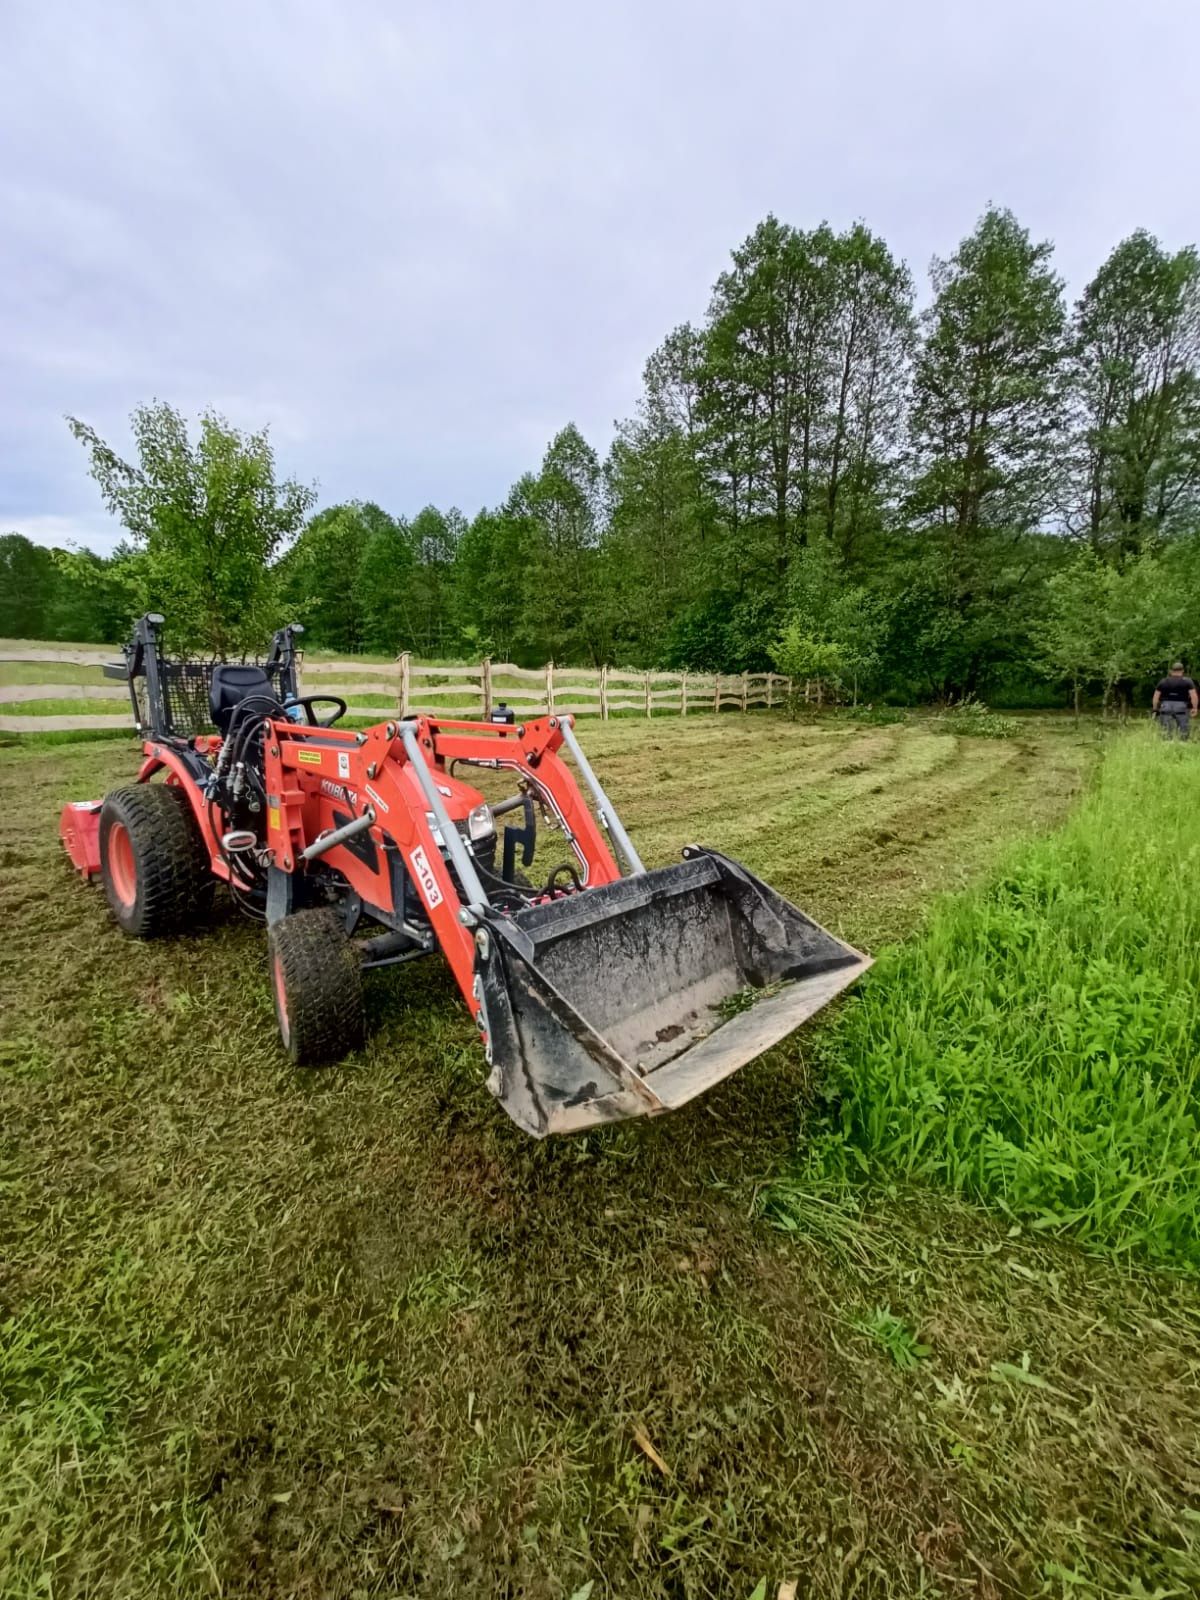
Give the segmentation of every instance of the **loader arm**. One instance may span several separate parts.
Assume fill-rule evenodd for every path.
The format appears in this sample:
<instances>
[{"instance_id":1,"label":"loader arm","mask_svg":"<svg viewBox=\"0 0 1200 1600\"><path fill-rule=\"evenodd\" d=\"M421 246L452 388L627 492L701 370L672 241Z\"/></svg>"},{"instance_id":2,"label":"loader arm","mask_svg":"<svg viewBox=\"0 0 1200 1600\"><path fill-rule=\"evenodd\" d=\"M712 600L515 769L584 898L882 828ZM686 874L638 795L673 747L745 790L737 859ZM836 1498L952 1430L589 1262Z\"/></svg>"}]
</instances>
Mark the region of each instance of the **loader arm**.
<instances>
[{"instance_id":1,"label":"loader arm","mask_svg":"<svg viewBox=\"0 0 1200 1600\"><path fill-rule=\"evenodd\" d=\"M306 852L340 827L370 817L362 832L320 854L321 870L344 880L378 920L397 928L402 911L393 862L398 860L417 895L472 1016L479 1020L484 1006L476 976L477 946L475 930L490 911L490 900L472 864L472 854L446 813L441 791L451 763L463 762L522 775L554 814L581 866L581 882L590 888L620 880L620 869L567 766L558 755L566 736L562 718L546 717L515 726L441 721L429 717L378 725L363 732L333 728L316 730L288 722L273 722L265 750L264 772L267 794L267 844L276 874L285 877L307 870ZM274 915L286 914L291 907L290 885L281 885Z\"/></svg>"}]
</instances>

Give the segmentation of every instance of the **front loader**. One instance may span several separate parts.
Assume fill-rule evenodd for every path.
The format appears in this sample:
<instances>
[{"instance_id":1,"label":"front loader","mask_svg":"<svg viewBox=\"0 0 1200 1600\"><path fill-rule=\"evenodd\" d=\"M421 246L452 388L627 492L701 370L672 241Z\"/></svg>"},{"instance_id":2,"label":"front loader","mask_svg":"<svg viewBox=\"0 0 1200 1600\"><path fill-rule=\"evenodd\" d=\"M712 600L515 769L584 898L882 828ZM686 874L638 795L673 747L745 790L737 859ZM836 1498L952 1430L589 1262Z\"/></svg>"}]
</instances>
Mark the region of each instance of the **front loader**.
<instances>
[{"instance_id":1,"label":"front loader","mask_svg":"<svg viewBox=\"0 0 1200 1600\"><path fill-rule=\"evenodd\" d=\"M299 693L296 628L282 629L262 665L196 664L163 657L157 615L142 618L118 672L127 679L145 753L135 782L97 802L65 806L60 833L83 876L100 876L115 920L127 934L148 938L191 930L203 919L217 881L267 930L268 961L282 1043L297 1064L325 1063L356 1047L364 1037L363 973L441 952L474 1021L487 1070L486 1085L519 1127L537 1138L677 1109L780 1041L863 972L869 959L826 931L739 864L714 850L689 844L676 865L647 870L577 739L572 715L544 715L519 723L511 711L477 723L427 715L385 721L359 732L337 726L344 701ZM568 858L539 883L529 881L539 822L560 836ZM493 804L460 775L465 769L511 774L513 793Z\"/></svg>"}]
</instances>

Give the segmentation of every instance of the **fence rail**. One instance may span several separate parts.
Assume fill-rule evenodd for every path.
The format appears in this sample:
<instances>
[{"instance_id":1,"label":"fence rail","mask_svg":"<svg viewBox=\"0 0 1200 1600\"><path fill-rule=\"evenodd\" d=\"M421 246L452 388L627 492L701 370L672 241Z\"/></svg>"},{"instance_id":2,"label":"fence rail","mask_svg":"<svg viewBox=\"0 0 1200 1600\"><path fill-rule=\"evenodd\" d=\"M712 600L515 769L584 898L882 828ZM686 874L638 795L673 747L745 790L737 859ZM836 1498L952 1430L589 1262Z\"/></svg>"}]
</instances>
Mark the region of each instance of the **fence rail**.
<instances>
[{"instance_id":1,"label":"fence rail","mask_svg":"<svg viewBox=\"0 0 1200 1600\"><path fill-rule=\"evenodd\" d=\"M361 718L427 714L464 719L486 718L502 703L521 717L556 711L605 719L618 714L679 715L780 706L791 691L791 679L775 673L728 675L609 668L588 669L547 664L538 670L486 659L474 665L429 666L414 662L407 652L389 664L303 658L300 673L313 692L326 692L352 700L350 715ZM81 676L78 681L0 684L0 731L118 730L131 724L127 714L8 714L8 707L46 701L127 701L127 690L120 683L87 681ZM68 665L97 671L118 657L115 651L20 646L0 650L0 678L3 663Z\"/></svg>"}]
</instances>

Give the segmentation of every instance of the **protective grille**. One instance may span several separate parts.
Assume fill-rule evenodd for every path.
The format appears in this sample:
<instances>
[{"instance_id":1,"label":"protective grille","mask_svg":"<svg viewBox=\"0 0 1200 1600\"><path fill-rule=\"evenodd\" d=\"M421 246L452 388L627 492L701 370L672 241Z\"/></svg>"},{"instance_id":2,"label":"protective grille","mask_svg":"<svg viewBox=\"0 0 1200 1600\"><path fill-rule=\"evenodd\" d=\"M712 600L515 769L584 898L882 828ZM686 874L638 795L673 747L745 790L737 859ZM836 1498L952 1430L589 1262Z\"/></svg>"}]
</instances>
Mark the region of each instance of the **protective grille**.
<instances>
[{"instance_id":1,"label":"protective grille","mask_svg":"<svg viewBox=\"0 0 1200 1600\"><path fill-rule=\"evenodd\" d=\"M139 708L139 718L144 729L185 738L216 731L211 717L210 700L213 664L207 663L159 659L159 682L170 720L169 729L155 727L159 720L148 703L147 682L143 675L133 681ZM276 695L282 700L281 674L279 668L271 669L258 662L267 671Z\"/></svg>"}]
</instances>

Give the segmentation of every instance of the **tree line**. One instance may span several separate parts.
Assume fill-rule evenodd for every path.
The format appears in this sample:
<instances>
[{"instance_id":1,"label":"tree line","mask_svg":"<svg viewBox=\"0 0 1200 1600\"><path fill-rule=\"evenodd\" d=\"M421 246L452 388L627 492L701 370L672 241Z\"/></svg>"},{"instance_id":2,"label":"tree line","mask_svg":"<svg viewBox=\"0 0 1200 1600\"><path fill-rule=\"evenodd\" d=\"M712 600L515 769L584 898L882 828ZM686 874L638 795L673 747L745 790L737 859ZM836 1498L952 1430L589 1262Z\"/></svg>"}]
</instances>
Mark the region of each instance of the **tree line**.
<instances>
[{"instance_id":1,"label":"tree line","mask_svg":"<svg viewBox=\"0 0 1200 1600\"><path fill-rule=\"evenodd\" d=\"M358 501L313 512L312 490L276 477L269 438L205 415L195 442L177 411L145 406L133 416L137 462L124 462L84 423L71 419L105 500L128 537L112 559L38 552L12 536L0 542L0 570L42 573L0 586L0 632L113 637L113 620L149 604L169 615L180 647L226 652L254 648L283 615L305 622L311 642L339 651L410 649L421 654L733 671L771 668L897 699L983 695L1015 701L1095 690L1120 695L1173 654L1200 646L1200 597L1189 577L1200 534L1200 261L1192 246L1172 251L1142 230L1119 243L1071 307L1048 242L1035 240L1009 211L991 207L949 258L932 262L929 304L918 313L913 275L866 226L802 230L768 216L732 254L700 325L675 328L645 362L641 398L604 457L569 423L500 504L473 517L429 506L409 519Z\"/></svg>"}]
</instances>

